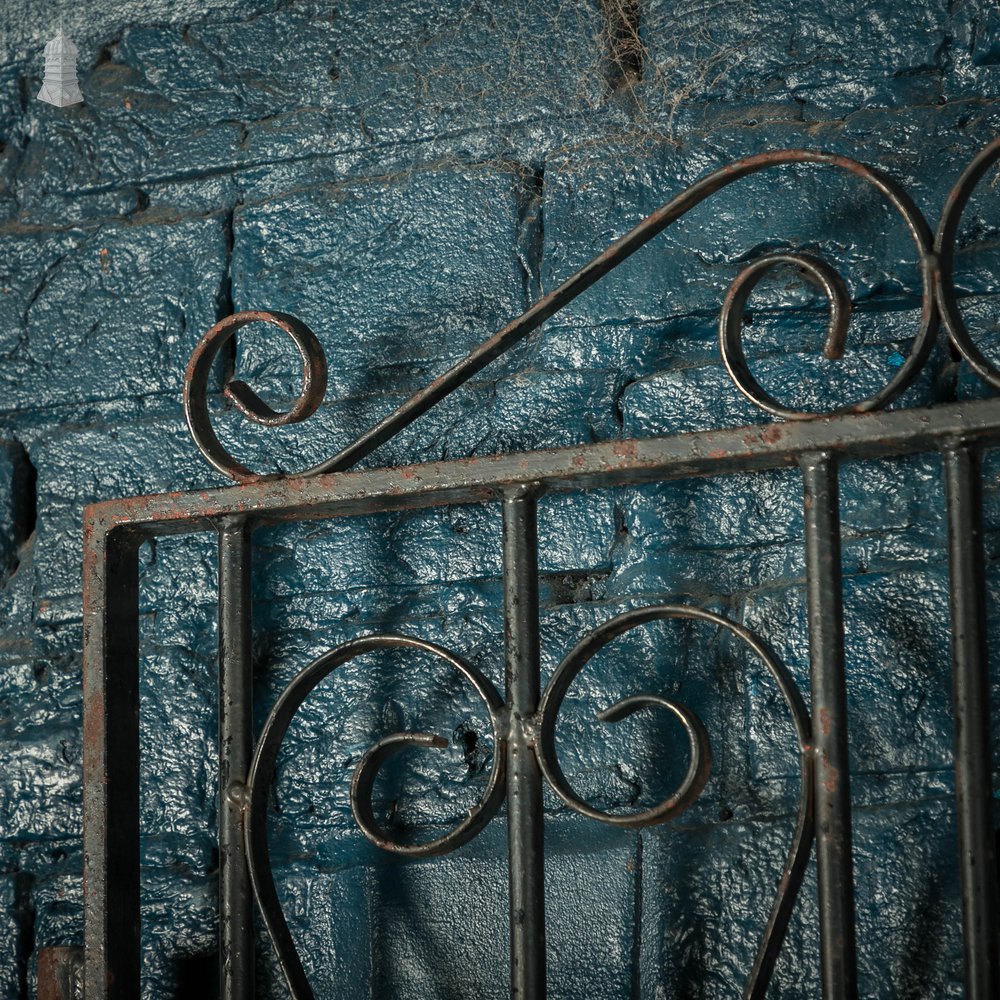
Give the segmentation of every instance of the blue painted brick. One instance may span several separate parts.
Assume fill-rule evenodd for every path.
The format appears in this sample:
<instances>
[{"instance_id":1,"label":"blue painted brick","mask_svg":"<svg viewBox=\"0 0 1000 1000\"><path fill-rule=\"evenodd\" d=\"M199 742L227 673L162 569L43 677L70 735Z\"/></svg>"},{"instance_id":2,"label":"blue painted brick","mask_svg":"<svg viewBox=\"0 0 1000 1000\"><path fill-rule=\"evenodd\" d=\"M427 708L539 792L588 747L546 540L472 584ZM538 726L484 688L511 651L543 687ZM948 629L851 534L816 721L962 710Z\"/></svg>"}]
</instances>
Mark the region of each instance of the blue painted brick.
<instances>
[{"instance_id":1,"label":"blue painted brick","mask_svg":"<svg viewBox=\"0 0 1000 1000\"><path fill-rule=\"evenodd\" d=\"M375 915L372 888L377 879L369 869L360 866L334 870L317 870L314 863L302 860L296 864L276 867L275 879L287 920L297 928L295 943L317 995L333 995L348 982L362 995L371 995L374 959L373 950L368 944ZM257 989L260 996L279 999L288 993L269 941L263 940L258 960Z\"/></svg>"},{"instance_id":2,"label":"blue painted brick","mask_svg":"<svg viewBox=\"0 0 1000 1000\"><path fill-rule=\"evenodd\" d=\"M19 906L16 882L13 876L0 877L0 928L12 951L23 947L22 932L17 919ZM19 972L15 962L8 959L0 968L0 996L5 1000L17 1000L22 995Z\"/></svg>"},{"instance_id":3,"label":"blue painted brick","mask_svg":"<svg viewBox=\"0 0 1000 1000\"><path fill-rule=\"evenodd\" d=\"M951 763L949 614L946 583L942 572L913 570L884 576L850 577L845 582L845 654L849 679L849 705L852 712L851 741L852 769L865 773L948 769ZM746 623L765 638L807 692L808 650L804 596L799 589L751 595L746 602ZM770 716L762 707L777 704L770 690L754 686L750 705L752 756L755 769L763 778L795 773L785 739L771 735Z\"/></svg>"},{"instance_id":4,"label":"blue painted brick","mask_svg":"<svg viewBox=\"0 0 1000 1000\"><path fill-rule=\"evenodd\" d=\"M710 5L698 2L675 5L656 0L643 10L642 37L651 65L639 94L648 113L668 122L671 111L680 101L739 100L777 101L791 98L808 108L836 113L866 105L891 107L931 102L940 93L943 51L950 31L949 7L941 1L910 9L853 2L834 10L821 6L804 10L785 0L749 7L732 1Z\"/></svg>"},{"instance_id":5,"label":"blue painted brick","mask_svg":"<svg viewBox=\"0 0 1000 1000\"><path fill-rule=\"evenodd\" d=\"M307 323L327 346L331 396L341 397L396 390L425 382L523 309L522 272L510 249L517 237L516 174L481 171L419 173L400 186L366 185L348 189L322 188L240 209L235 216L234 297L238 308L269 308L275 301ZM269 373L262 347L275 337L243 335L240 362L257 375Z\"/></svg>"},{"instance_id":6,"label":"blue painted brick","mask_svg":"<svg viewBox=\"0 0 1000 1000\"><path fill-rule=\"evenodd\" d=\"M2 750L6 764L6 777L0 800L0 835L6 840L77 836L81 828L79 773L82 747L78 722L62 730L54 727L36 735L17 740L4 740Z\"/></svg>"},{"instance_id":7,"label":"blue painted brick","mask_svg":"<svg viewBox=\"0 0 1000 1000\"><path fill-rule=\"evenodd\" d=\"M38 234L17 240L0 279L0 319L4 349L12 358L2 369L5 405L13 409L176 391L189 355L191 334L214 322L225 254L221 220L209 218L156 227L111 225L92 232L61 234L54 240ZM68 303L72 303L72 322L63 319Z\"/></svg>"},{"instance_id":8,"label":"blue painted brick","mask_svg":"<svg viewBox=\"0 0 1000 1000\"><path fill-rule=\"evenodd\" d=\"M30 17L12 16L0 41L0 222L8 247L0 281L0 485L0 841L0 936L26 944L31 904L36 947L80 940L80 548L82 506L101 499L223 483L190 443L178 403L184 366L199 336L232 307L294 311L317 331L332 365L329 397L311 421L270 434L211 400L219 433L239 457L264 471L303 467L344 445L687 184L736 157L785 146L822 147L878 165L907 186L932 225L960 168L997 130L995 16L975 4L851 4L836 13L781 4L642 4L642 80L614 66L607 4L355 4L148 0L139 12L100 0L67 27L78 43L85 105L60 110L36 101L43 44L61 11L47 0ZM737 393L719 363L716 318L725 289L743 264L772 249L821 250L843 269L857 304L844 361L823 362L824 302L791 273L776 274L751 300L747 353L764 384L822 410L885 384L914 334L920 288L911 238L877 199L829 169L771 170L719 194L364 463L374 467L768 420ZM572 786L605 809L633 809L671 791L687 761L681 736L653 712L603 727L593 713L638 687L685 700L709 725L716 765L701 800L671 826L635 835L590 824L546 792L551 995L737 996L780 869L797 799L797 765L786 712L751 657L710 630L669 624L630 632L587 668L572 687L559 723L559 755ZM503 816L457 855L424 865L399 864L365 842L348 811L349 778L366 746L392 729L428 728L450 738L446 752L411 754L380 779L376 806L431 834L458 820L481 792L493 747L480 705L447 671L403 656L338 669L296 719L280 760L271 828L278 884L319 995L350 982L361 995L504 995L507 940ZM846 464L841 484L863 995L961 996L953 817L945 543L939 460L921 455L901 462ZM630 606L675 599L726 613L758 630L807 687L799 478L790 471L545 499L540 516L543 681L586 632ZM446 510L261 530L255 556L255 711L259 725L283 686L316 655L358 634L396 630L448 645L502 685L503 616L496 503ZM144 998L196 993L215 954L215 554L208 535L159 541L141 551ZM996 355L997 188L988 177L968 207L959 237L955 282L976 339ZM281 339L248 329L240 338L236 369L278 407L299 388L295 355ZM771 991L778 997L812 996L818 967L812 871ZM988 394L940 348L900 407ZM990 610L998 598L997 474L985 465ZM22 994L16 946L0 952L0 1000ZM285 991L266 942L259 956L260 995L279 998ZM30 468L37 470L37 522L30 536Z\"/></svg>"}]
</instances>

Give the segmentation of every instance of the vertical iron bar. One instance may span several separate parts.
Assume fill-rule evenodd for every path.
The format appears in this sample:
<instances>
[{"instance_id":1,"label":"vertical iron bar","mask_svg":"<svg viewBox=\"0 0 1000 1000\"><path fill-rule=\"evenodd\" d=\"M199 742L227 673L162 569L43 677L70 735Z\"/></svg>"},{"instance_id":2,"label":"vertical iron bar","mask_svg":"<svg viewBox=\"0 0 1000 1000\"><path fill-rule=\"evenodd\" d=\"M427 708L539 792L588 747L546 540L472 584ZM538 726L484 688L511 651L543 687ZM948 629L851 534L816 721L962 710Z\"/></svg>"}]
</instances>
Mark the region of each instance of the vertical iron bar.
<instances>
[{"instance_id":1,"label":"vertical iron bar","mask_svg":"<svg viewBox=\"0 0 1000 1000\"><path fill-rule=\"evenodd\" d=\"M998 970L998 892L992 808L991 759L982 500L980 457L975 446L952 442L943 451L947 496L952 632L952 675L955 736L954 749L965 954L965 995L968 1000L993 1000L1000 995L1000 974Z\"/></svg>"},{"instance_id":2,"label":"vertical iron bar","mask_svg":"<svg viewBox=\"0 0 1000 1000\"><path fill-rule=\"evenodd\" d=\"M254 964L253 910L244 836L244 792L252 751L251 584L251 528L244 520L226 521L219 531L219 845L219 927L221 1000L244 1000L253 996Z\"/></svg>"},{"instance_id":3,"label":"vertical iron bar","mask_svg":"<svg viewBox=\"0 0 1000 1000\"><path fill-rule=\"evenodd\" d=\"M84 988L88 1000L133 1000L140 995L139 801L138 537L121 529L111 530L87 521L84 533L83 612L84 770Z\"/></svg>"},{"instance_id":4,"label":"vertical iron bar","mask_svg":"<svg viewBox=\"0 0 1000 1000\"><path fill-rule=\"evenodd\" d=\"M513 1000L544 1000L546 994L544 901L542 776L535 752L534 719L540 696L538 613L537 518L536 493L526 487L506 494L503 501L503 551L505 635L505 689L510 715L507 767L510 951L510 995Z\"/></svg>"},{"instance_id":5,"label":"vertical iron bar","mask_svg":"<svg viewBox=\"0 0 1000 1000\"><path fill-rule=\"evenodd\" d=\"M836 459L829 451L803 454L800 459L804 488L804 516L815 772L815 814L823 1000L856 1000L857 990L855 920L844 642L838 471Z\"/></svg>"}]
</instances>

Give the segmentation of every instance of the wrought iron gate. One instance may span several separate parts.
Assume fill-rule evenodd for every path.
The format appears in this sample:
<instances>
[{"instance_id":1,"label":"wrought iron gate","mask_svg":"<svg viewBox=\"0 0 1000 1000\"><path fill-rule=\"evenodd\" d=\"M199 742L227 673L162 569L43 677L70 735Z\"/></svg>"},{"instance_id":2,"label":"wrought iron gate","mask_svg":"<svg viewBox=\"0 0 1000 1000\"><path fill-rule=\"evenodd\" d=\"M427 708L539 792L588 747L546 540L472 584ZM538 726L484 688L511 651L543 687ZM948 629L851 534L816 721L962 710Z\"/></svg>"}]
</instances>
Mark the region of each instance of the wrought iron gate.
<instances>
[{"instance_id":1,"label":"wrought iron gate","mask_svg":"<svg viewBox=\"0 0 1000 1000\"><path fill-rule=\"evenodd\" d=\"M671 618L706 619L744 643L776 682L794 723L801 769L798 821L744 997L764 998L815 840L819 895L822 995L827 1000L857 997L838 486L840 461L939 451L944 465L950 557L956 779L965 944L966 997L977 1000L999 997L997 880L992 812L980 454L1000 442L1000 399L885 412L926 363L943 316L954 347L984 381L1000 389L1000 370L973 344L959 311L951 270L961 215L977 183L1000 158L1000 139L984 149L964 172L949 197L935 238L908 194L882 173L842 156L796 149L754 156L715 171L659 209L552 292L337 455L294 476L260 477L225 450L210 422L206 386L219 349L247 323L271 323L291 337L303 359L304 387L290 411L276 413L244 383L230 380L224 394L249 420L271 426L304 420L318 408L326 387L326 361L316 337L296 318L276 312L243 312L219 322L197 346L188 369L184 398L190 432L211 465L237 482L232 488L141 497L92 505L85 512L84 623L85 992L88 1000L133 1000L140 994L138 587L138 548L145 538L191 532L218 533L219 621L220 966L223 998L253 997L253 900L259 907L294 998L313 996L281 909L268 858L268 794L288 724L315 686L335 668L364 653L387 648L419 650L440 658L473 686L489 712L496 749L489 779L475 808L447 835L423 844L405 843L381 825L372 804L372 785L385 760L405 748L445 746L441 737L424 733L392 733L370 749L355 769L351 790L352 812L367 838L386 850L409 856L441 855L474 838L507 802L510 928L510 996L536 1000L546 993L542 789L545 781L567 806L586 817L629 828L664 822L690 806L705 786L712 760L708 733L687 705L655 693L628 697L601 713L607 723L651 707L679 719L689 739L690 765L677 791L653 808L627 815L603 813L578 796L560 768L553 732L567 688L593 655L619 635L647 622ZM830 307L825 356L836 359L844 349L852 302L843 281L827 261L791 251L758 257L735 278L721 310L720 341L723 360L739 391L781 423L357 472L349 468L441 400L694 206L737 179L780 164L811 164L849 171L875 188L897 210L915 243L923 286L922 318L910 352L884 389L835 413L819 416L790 409L766 392L751 372L742 345L744 309L755 285L773 268L792 266L825 293ZM536 507L544 494L790 467L802 470L810 653L810 710L792 678L760 637L733 621L695 606L660 604L621 613L582 638L540 689ZM502 696L478 669L443 647L407 635L365 635L332 649L308 665L282 693L255 744L251 726L250 557L253 530L258 525L457 504L486 504L502 519L506 687Z\"/></svg>"}]
</instances>

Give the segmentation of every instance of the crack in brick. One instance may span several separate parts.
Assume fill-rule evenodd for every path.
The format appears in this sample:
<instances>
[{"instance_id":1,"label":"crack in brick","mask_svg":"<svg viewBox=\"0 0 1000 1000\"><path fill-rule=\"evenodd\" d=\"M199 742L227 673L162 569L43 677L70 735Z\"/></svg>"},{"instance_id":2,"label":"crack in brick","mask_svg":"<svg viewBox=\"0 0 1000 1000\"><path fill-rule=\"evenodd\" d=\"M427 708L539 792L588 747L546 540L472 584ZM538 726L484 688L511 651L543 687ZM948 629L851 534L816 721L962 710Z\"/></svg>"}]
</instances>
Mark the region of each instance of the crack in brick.
<instances>
[{"instance_id":1,"label":"crack in brick","mask_svg":"<svg viewBox=\"0 0 1000 1000\"><path fill-rule=\"evenodd\" d=\"M518 164L516 169L520 179L516 192L517 212L516 254L523 275L523 305L526 310L542 295L541 273L544 254L544 165L533 168Z\"/></svg>"}]
</instances>

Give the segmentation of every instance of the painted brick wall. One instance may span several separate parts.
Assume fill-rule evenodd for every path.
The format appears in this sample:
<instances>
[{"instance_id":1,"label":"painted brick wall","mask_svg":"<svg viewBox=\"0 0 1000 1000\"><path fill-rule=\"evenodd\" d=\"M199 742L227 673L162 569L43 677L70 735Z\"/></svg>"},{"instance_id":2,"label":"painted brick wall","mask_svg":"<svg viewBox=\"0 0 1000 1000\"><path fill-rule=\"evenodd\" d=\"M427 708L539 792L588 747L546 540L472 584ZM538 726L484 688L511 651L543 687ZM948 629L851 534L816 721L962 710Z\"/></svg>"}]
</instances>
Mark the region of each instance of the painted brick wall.
<instances>
[{"instance_id":1,"label":"painted brick wall","mask_svg":"<svg viewBox=\"0 0 1000 1000\"><path fill-rule=\"evenodd\" d=\"M94 500L219 483L185 434L179 397L184 365L200 334L236 308L292 311L317 331L331 364L329 401L308 424L262 436L219 413L224 438L255 468L290 467L331 453L688 183L737 156L784 146L823 147L879 165L905 183L933 225L957 172L1000 125L1000 17L986 0L868 0L802 5L785 0L566 0L538 3L93 0L84 11L45 0L2 0L0 13L0 495L0 1000L30 997L37 947L80 941L80 509ZM815 294L790 276L761 286L747 338L757 373L771 390L819 410L869 393L889 379L918 325L919 283L908 235L878 197L826 169L783 169L739 183L695 212L371 459L386 464L762 421L730 384L719 362L715 328L720 299L743 262L780 246L824 252L849 280L857 311L845 359L820 359L825 318ZM676 824L636 835L597 827L548 801L550 989L555 998L716 998L740 995L791 832L797 792L791 726L757 664L706 628L657 625L623 638L573 687L560 736L565 770L577 789L603 808L631 806L667 792L685 766L678 734L640 717L601 733L592 712L640 688L680 693L709 723L717 767L701 801ZM417 756L382 787L382 808L427 831L460 817L481 788L492 749L471 695L421 660L358 662L331 679L295 723L277 784L273 847L281 891L319 995L452 998L505 996L506 886L502 821L454 856L407 865L375 852L354 827L346 801L353 766L380 732L429 728L456 737L447 754ZM949 719L947 600L938 461L928 456L845 469L843 515L863 996L920 998L962 996ZM541 518L546 673L586 630L628 606L669 598L724 612L762 632L802 683L807 675L799 483L789 473L544 500ZM255 557L257 714L308 660L341 640L373 630L406 631L450 646L502 682L497 509L462 508L259 532ZM144 997L206 996L214 946L214 551L209 538L166 540L142 554ZM987 346L1000 347L999 194L985 184L968 209L959 281L969 318ZM60 110L37 102L44 42L60 19L79 45L84 105ZM777 998L816 996L817 947L811 874L772 989ZM295 392L294 358L267 332L247 332L238 346L238 370L277 402ZM900 406L969 397L984 391L941 349ZM283 996L267 945L261 946L260 996ZM989 467L991 557L1000 547L996 465Z\"/></svg>"}]
</instances>

